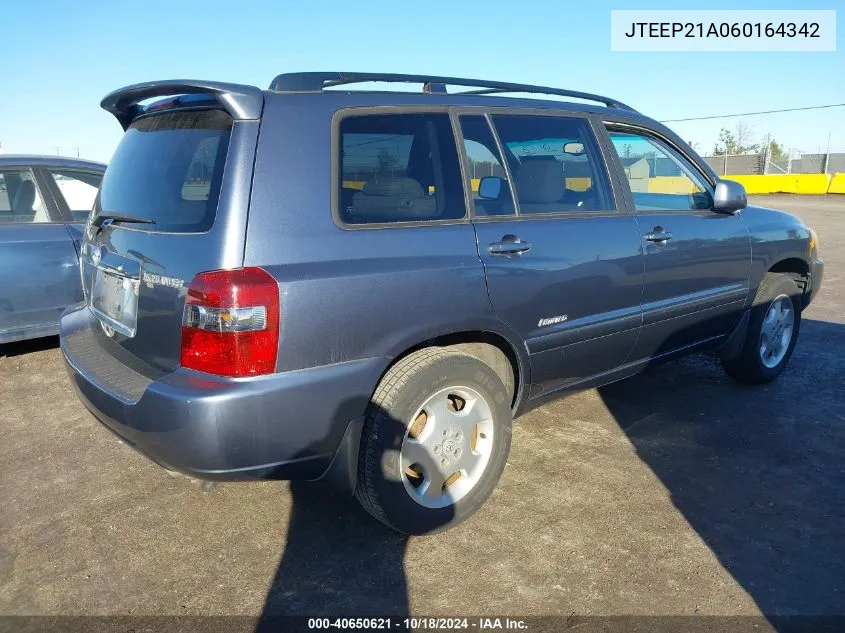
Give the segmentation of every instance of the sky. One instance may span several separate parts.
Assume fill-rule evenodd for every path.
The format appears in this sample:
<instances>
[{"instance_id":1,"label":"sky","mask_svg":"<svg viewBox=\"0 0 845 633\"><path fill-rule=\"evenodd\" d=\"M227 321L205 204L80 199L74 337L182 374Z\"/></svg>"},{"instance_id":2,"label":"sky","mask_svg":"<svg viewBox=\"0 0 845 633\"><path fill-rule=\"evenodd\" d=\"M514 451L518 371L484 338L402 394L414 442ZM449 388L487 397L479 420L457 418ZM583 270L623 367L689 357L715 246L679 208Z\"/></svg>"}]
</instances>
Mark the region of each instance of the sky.
<instances>
[{"instance_id":1,"label":"sky","mask_svg":"<svg viewBox=\"0 0 845 633\"><path fill-rule=\"evenodd\" d=\"M107 161L121 137L120 125L98 105L103 95L124 85L158 79L210 79L268 87L273 77L282 72L328 70L419 73L480 78L569 88L611 96L656 119L662 120L840 103L845 103L845 30L841 0L804 3L712 0L709 9L840 9L836 52L680 52L674 53L610 52L610 9L678 9L679 2L577 2L566 0L451 0L329 2L324 0L286 1L148 0L140 2L32 0L8 4L3 14L15 28L3 28L0 51L0 142L5 153L55 153ZM711 152L721 127L734 128L741 120L759 140L769 133L786 148L806 152L826 151L829 133L831 151L845 151L845 107L822 110L667 124L704 154Z\"/></svg>"}]
</instances>

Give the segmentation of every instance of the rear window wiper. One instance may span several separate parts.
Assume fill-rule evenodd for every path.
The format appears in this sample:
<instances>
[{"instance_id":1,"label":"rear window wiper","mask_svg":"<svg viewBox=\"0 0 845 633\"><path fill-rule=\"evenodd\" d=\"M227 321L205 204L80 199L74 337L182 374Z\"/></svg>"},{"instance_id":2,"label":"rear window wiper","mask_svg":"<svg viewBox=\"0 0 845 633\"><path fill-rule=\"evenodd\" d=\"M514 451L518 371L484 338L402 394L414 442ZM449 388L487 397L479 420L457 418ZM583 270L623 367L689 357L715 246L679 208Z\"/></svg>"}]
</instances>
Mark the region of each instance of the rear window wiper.
<instances>
[{"instance_id":1,"label":"rear window wiper","mask_svg":"<svg viewBox=\"0 0 845 633\"><path fill-rule=\"evenodd\" d=\"M93 219L91 226L99 229L105 221L109 220L113 223L118 222L125 223L148 224L152 225L157 224L155 220L125 214L115 213L98 213Z\"/></svg>"}]
</instances>

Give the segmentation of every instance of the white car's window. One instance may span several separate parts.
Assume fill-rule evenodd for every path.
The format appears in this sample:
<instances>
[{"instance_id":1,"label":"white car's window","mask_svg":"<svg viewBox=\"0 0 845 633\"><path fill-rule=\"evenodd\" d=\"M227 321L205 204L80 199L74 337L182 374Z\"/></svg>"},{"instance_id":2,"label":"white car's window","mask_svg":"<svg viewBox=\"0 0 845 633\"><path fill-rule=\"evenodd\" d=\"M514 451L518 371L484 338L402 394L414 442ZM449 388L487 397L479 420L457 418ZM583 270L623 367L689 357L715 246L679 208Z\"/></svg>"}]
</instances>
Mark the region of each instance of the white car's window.
<instances>
[{"instance_id":1,"label":"white car's window","mask_svg":"<svg viewBox=\"0 0 845 633\"><path fill-rule=\"evenodd\" d=\"M84 222L93 208L102 175L94 173L61 169L51 169L49 170L75 221Z\"/></svg>"},{"instance_id":2,"label":"white car's window","mask_svg":"<svg viewBox=\"0 0 845 633\"><path fill-rule=\"evenodd\" d=\"M50 221L48 211L31 170L27 169L13 169L9 170L0 170L0 223L44 223Z\"/></svg>"}]
</instances>

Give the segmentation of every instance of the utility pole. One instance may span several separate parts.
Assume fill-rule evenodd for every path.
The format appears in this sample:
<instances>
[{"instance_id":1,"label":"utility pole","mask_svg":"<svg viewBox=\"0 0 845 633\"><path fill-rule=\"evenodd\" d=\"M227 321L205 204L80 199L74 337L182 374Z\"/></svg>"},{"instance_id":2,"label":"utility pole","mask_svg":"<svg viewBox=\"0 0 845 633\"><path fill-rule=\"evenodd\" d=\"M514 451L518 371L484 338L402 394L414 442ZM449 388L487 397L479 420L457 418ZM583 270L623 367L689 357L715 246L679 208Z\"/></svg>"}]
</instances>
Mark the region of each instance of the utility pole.
<instances>
[{"instance_id":1,"label":"utility pole","mask_svg":"<svg viewBox=\"0 0 845 633\"><path fill-rule=\"evenodd\" d=\"M763 154L763 173L764 175L768 174L769 157L770 147L771 147L770 134L767 133L765 140L765 144Z\"/></svg>"},{"instance_id":2,"label":"utility pole","mask_svg":"<svg viewBox=\"0 0 845 633\"><path fill-rule=\"evenodd\" d=\"M830 146L831 132L829 132L828 136L826 152L825 156L824 169L824 174L828 173L829 164Z\"/></svg>"}]
</instances>

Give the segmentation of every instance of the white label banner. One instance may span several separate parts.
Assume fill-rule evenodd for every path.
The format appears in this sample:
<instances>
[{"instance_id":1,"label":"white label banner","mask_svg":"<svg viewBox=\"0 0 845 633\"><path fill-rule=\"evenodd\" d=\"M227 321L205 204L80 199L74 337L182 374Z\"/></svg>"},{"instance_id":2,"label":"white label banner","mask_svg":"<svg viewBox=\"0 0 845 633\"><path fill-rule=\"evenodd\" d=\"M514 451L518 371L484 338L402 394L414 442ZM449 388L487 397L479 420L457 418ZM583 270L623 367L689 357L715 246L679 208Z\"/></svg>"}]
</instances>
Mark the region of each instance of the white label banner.
<instances>
[{"instance_id":1,"label":"white label banner","mask_svg":"<svg viewBox=\"0 0 845 633\"><path fill-rule=\"evenodd\" d=\"M611 15L611 51L836 51L836 10L612 10Z\"/></svg>"}]
</instances>

